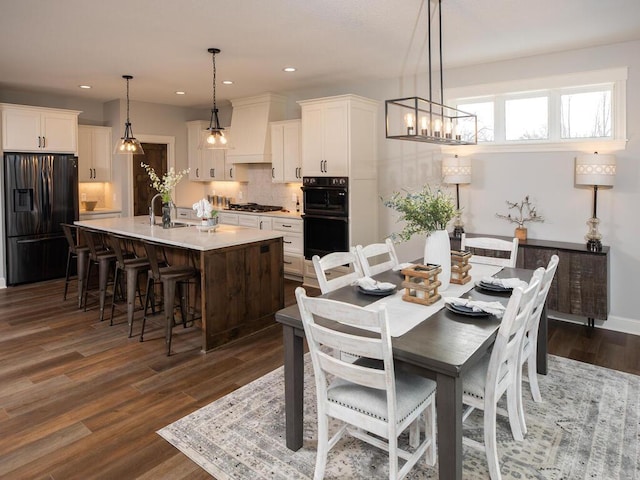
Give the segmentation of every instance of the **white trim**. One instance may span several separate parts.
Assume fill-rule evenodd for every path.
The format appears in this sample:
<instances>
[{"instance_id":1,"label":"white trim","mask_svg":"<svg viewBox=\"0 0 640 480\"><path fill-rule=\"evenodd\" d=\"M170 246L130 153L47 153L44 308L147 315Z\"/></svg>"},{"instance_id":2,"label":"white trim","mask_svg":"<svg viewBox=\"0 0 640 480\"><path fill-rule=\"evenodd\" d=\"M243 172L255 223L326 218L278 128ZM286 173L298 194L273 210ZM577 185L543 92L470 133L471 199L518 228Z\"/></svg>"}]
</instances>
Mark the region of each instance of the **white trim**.
<instances>
[{"instance_id":1,"label":"white trim","mask_svg":"<svg viewBox=\"0 0 640 480\"><path fill-rule=\"evenodd\" d=\"M149 134L138 134L137 137L140 143L161 144L167 145L167 168L175 168L175 137ZM132 168L128 168L126 175L126 189L127 203L128 207L125 216L133 216L133 187ZM129 154L130 164L133 165L133 155Z\"/></svg>"},{"instance_id":2,"label":"white trim","mask_svg":"<svg viewBox=\"0 0 640 480\"><path fill-rule=\"evenodd\" d=\"M447 89L445 93L445 104L452 105L460 102L487 101L494 101L494 136L499 142L482 142L473 146L442 146L442 152L451 154L460 153L468 154L488 152L507 152L582 151L593 151L612 152L625 150L627 145L626 130L626 81L628 77L628 67L620 67L611 69L582 72L546 77L492 83ZM598 85L610 85L612 89L611 101L613 113L612 124L612 133L614 137L605 139L587 138L560 140L552 138L531 142L500 141L500 134L504 118L503 105L505 98L517 98L522 95L535 96L538 91L544 91L552 103L562 89L583 89ZM555 113L550 113L549 136L554 134L552 122L557 121Z\"/></svg>"},{"instance_id":3,"label":"white trim","mask_svg":"<svg viewBox=\"0 0 640 480\"><path fill-rule=\"evenodd\" d=\"M614 316L609 316L607 321L595 320L595 326L602 329L640 336L640 319L636 319ZM571 315L567 316L553 312L549 312L548 318L578 324L586 325L586 318L579 317Z\"/></svg>"}]
</instances>

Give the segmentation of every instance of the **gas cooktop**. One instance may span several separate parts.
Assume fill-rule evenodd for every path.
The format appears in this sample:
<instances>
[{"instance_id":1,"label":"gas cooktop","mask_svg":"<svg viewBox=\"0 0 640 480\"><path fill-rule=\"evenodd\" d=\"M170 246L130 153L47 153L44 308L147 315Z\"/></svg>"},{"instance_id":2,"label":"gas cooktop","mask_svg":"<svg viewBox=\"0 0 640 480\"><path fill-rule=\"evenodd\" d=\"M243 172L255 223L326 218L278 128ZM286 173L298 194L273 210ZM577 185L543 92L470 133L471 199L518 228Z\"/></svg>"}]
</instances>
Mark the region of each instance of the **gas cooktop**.
<instances>
[{"instance_id":1,"label":"gas cooktop","mask_svg":"<svg viewBox=\"0 0 640 480\"><path fill-rule=\"evenodd\" d=\"M262 205L256 203L252 203L238 204L232 203L225 210L237 211L254 212L265 212L278 211L282 210L282 206Z\"/></svg>"}]
</instances>

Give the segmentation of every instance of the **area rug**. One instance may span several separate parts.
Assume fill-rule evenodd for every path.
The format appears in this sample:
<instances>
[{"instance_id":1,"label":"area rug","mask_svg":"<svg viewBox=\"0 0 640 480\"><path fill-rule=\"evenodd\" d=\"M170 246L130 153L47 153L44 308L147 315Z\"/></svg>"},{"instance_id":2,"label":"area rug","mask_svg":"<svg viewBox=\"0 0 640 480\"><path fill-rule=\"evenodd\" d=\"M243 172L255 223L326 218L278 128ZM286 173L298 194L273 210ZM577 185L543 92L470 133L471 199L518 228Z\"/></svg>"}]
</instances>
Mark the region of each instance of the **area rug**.
<instances>
[{"instance_id":1,"label":"area rug","mask_svg":"<svg viewBox=\"0 0 640 480\"><path fill-rule=\"evenodd\" d=\"M640 377L557 357L549 356L549 375L539 377L540 388L545 403L537 404L530 399L528 385L523 385L528 432L523 442L515 442L511 435L507 419L498 418L498 449L503 479L538 479L561 480L584 479L640 479ZM316 434L315 389L310 359L308 353L305 357L305 418L303 447L295 453L285 447L284 416L284 383L282 367L158 431L160 435L218 480L296 479L312 479L315 465ZM330 452L325 479L388 479L387 454L357 440L346 437ZM488 478L485 455L481 452L464 446L463 477L469 479ZM482 440L482 416L474 413L465 423L465 435ZM405 478L412 479L438 479L437 468L430 468L421 462Z\"/></svg>"}]
</instances>

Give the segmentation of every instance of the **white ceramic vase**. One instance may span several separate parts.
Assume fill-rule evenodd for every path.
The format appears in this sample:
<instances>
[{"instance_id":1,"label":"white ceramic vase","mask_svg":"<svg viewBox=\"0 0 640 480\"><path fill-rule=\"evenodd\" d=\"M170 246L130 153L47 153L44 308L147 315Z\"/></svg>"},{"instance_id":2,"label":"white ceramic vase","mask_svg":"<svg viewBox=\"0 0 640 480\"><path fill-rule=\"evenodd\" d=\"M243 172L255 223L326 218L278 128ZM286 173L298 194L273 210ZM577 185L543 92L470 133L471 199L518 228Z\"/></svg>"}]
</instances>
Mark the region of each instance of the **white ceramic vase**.
<instances>
[{"instance_id":1,"label":"white ceramic vase","mask_svg":"<svg viewBox=\"0 0 640 480\"><path fill-rule=\"evenodd\" d=\"M424 264L436 264L441 266L442 271L437 278L441 283L439 291L445 290L449 287L451 274L451 252L449 235L446 230L438 230L427 236L425 244L424 259Z\"/></svg>"}]
</instances>

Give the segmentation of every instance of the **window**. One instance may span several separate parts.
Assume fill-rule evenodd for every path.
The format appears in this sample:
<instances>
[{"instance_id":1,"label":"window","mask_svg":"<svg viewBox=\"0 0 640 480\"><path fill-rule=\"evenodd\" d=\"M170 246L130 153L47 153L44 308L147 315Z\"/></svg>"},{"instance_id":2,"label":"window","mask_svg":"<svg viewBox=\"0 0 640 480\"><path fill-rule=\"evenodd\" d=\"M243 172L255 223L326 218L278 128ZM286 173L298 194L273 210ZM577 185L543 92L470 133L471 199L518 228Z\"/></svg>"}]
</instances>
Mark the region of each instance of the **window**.
<instances>
[{"instance_id":1,"label":"window","mask_svg":"<svg viewBox=\"0 0 640 480\"><path fill-rule=\"evenodd\" d=\"M548 109L548 97L540 97L505 100L505 126L506 130L505 137L507 141L524 140L534 140L547 139L549 134Z\"/></svg>"},{"instance_id":2,"label":"window","mask_svg":"<svg viewBox=\"0 0 640 480\"><path fill-rule=\"evenodd\" d=\"M610 151L624 149L626 145L626 88L627 68L614 69L536 79L532 79L448 90L446 103L460 110L477 115L478 133L478 145L501 150L594 150L602 149ZM472 129L474 124L461 122L458 127L464 137L467 129Z\"/></svg>"}]
</instances>

